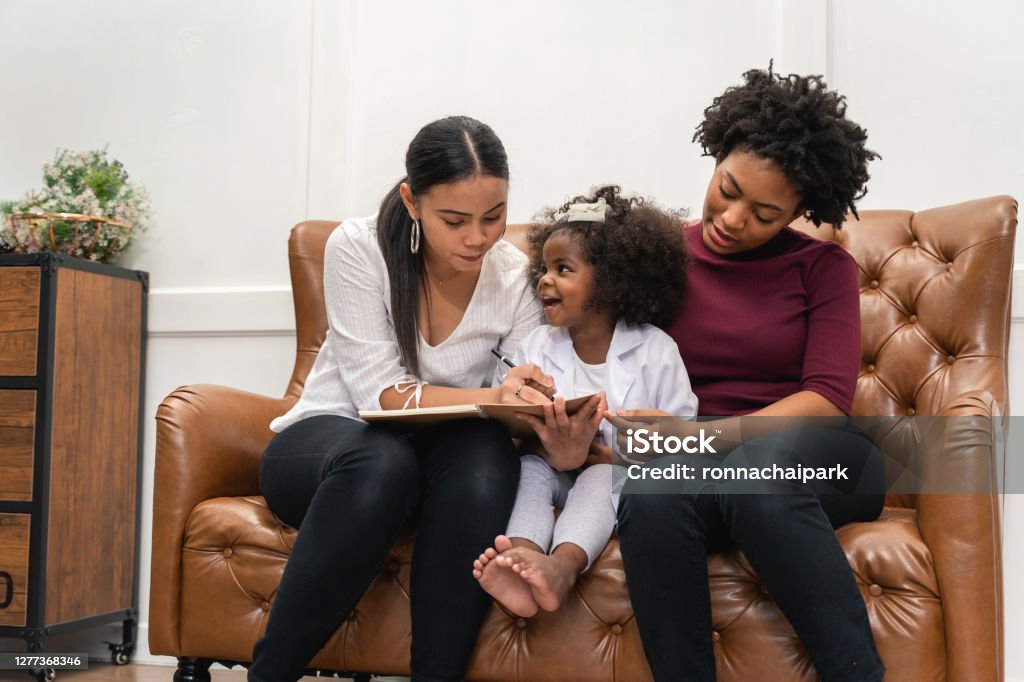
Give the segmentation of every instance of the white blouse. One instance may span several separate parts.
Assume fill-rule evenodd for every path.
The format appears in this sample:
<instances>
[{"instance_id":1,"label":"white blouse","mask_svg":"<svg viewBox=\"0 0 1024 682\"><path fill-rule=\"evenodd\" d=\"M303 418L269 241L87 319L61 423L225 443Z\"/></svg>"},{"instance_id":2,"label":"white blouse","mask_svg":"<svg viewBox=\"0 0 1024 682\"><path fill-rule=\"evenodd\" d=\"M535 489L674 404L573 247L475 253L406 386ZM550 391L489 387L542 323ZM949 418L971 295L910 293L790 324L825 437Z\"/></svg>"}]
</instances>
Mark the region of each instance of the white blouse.
<instances>
[{"instance_id":1,"label":"white blouse","mask_svg":"<svg viewBox=\"0 0 1024 682\"><path fill-rule=\"evenodd\" d=\"M328 322L327 335L307 379L300 399L286 414L271 421L270 428L277 433L305 417L326 414L357 418L358 410L381 409L379 398L382 391L393 386L416 388L416 380L403 365L392 323L390 286L385 262L377 242L375 217L344 221L329 237L324 253L324 291ZM484 255L478 282L461 322L447 339L432 347L420 335L418 348L422 383L474 389L483 386L497 363L490 351L497 347L511 357L522 339L541 323L543 310L526 278L527 257L512 244L500 240Z\"/></svg>"}]
</instances>

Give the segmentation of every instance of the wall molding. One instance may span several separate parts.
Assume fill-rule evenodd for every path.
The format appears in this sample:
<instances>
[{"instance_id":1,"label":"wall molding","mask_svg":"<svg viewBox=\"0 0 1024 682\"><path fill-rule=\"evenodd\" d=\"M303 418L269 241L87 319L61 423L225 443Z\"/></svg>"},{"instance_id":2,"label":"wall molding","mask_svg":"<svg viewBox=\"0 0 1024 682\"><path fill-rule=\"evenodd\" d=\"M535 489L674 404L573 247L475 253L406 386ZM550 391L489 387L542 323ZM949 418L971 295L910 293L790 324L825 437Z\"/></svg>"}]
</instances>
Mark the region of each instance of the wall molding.
<instances>
[{"instance_id":1,"label":"wall molding","mask_svg":"<svg viewBox=\"0 0 1024 682\"><path fill-rule=\"evenodd\" d=\"M148 302L148 333L150 338L173 337L246 336L277 336L294 334L295 326L291 288L287 286L263 286L256 287L156 288L150 290Z\"/></svg>"},{"instance_id":2,"label":"wall molding","mask_svg":"<svg viewBox=\"0 0 1024 682\"><path fill-rule=\"evenodd\" d=\"M831 84L832 58L832 15L831 0L775 0L775 71L779 73L821 74Z\"/></svg>"},{"instance_id":3,"label":"wall molding","mask_svg":"<svg viewBox=\"0 0 1024 682\"><path fill-rule=\"evenodd\" d=\"M294 335L295 329L292 294L289 286L254 286L247 287L166 288L151 290L149 297L148 332L150 338L281 336ZM1024 322L1024 266L1018 266L1013 270L1012 281L1013 290L1011 316L1013 323Z\"/></svg>"}]
</instances>

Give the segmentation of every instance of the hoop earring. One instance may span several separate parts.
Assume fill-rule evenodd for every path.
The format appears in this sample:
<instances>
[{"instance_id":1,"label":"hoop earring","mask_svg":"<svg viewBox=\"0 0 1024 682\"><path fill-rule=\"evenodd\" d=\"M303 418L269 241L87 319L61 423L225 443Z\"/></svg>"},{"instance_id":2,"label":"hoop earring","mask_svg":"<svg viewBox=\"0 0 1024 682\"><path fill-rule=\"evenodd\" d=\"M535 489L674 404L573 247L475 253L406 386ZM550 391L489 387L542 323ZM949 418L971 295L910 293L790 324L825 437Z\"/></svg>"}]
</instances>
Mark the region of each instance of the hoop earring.
<instances>
[{"instance_id":1,"label":"hoop earring","mask_svg":"<svg viewBox=\"0 0 1024 682\"><path fill-rule=\"evenodd\" d=\"M412 228L410 238L410 249L411 253L415 254L418 252L420 244L420 224L418 220L412 220Z\"/></svg>"}]
</instances>

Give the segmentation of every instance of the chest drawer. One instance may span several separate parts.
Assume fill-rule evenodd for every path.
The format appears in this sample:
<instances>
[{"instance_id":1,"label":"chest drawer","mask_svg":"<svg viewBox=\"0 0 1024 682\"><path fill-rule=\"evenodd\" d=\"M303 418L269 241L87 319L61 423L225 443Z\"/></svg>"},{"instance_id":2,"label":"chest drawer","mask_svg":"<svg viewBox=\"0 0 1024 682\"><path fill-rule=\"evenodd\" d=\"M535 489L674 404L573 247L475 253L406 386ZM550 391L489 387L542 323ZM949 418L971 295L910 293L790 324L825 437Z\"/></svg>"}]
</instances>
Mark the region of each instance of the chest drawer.
<instances>
[{"instance_id":1,"label":"chest drawer","mask_svg":"<svg viewBox=\"0 0 1024 682\"><path fill-rule=\"evenodd\" d=\"M0 626L24 626L26 621L27 585L30 530L30 516L26 514L0 514Z\"/></svg>"},{"instance_id":2,"label":"chest drawer","mask_svg":"<svg viewBox=\"0 0 1024 682\"><path fill-rule=\"evenodd\" d=\"M30 501L32 497L33 450L35 433L35 414L36 392L32 390L16 390L0 389L0 501Z\"/></svg>"},{"instance_id":3,"label":"chest drawer","mask_svg":"<svg viewBox=\"0 0 1024 682\"><path fill-rule=\"evenodd\" d=\"M38 267L9 267L0 269L0 376L32 376L36 374L37 360L38 326L40 299L40 276Z\"/></svg>"}]
</instances>

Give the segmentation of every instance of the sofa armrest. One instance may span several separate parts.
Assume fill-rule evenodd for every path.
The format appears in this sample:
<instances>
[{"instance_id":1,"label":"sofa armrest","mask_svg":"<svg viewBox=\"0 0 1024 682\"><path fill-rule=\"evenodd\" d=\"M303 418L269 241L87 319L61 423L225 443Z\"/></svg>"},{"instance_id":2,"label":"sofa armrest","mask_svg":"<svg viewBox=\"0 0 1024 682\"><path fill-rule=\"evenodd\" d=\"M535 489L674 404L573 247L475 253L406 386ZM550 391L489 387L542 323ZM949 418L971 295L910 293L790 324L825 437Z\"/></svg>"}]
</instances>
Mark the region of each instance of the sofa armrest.
<instances>
[{"instance_id":1,"label":"sofa armrest","mask_svg":"<svg viewBox=\"0 0 1024 682\"><path fill-rule=\"evenodd\" d=\"M997 467L1003 422L995 398L983 390L963 394L940 411L943 427L941 438L930 452L927 478L947 485L954 482L968 492L924 493L916 497L920 533L932 553L943 605L948 681L1003 680L1002 582L1000 525Z\"/></svg>"},{"instance_id":2,"label":"sofa armrest","mask_svg":"<svg viewBox=\"0 0 1024 682\"><path fill-rule=\"evenodd\" d=\"M195 506L205 500L217 497L259 494L259 463L262 452L274 434L268 427L272 419L286 412L294 402L294 398L273 398L226 387L207 385L192 385L179 388L164 399L157 411L156 463L155 467L149 631L150 649L156 654L179 655L179 612L181 581L181 555L185 525Z\"/></svg>"}]
</instances>

